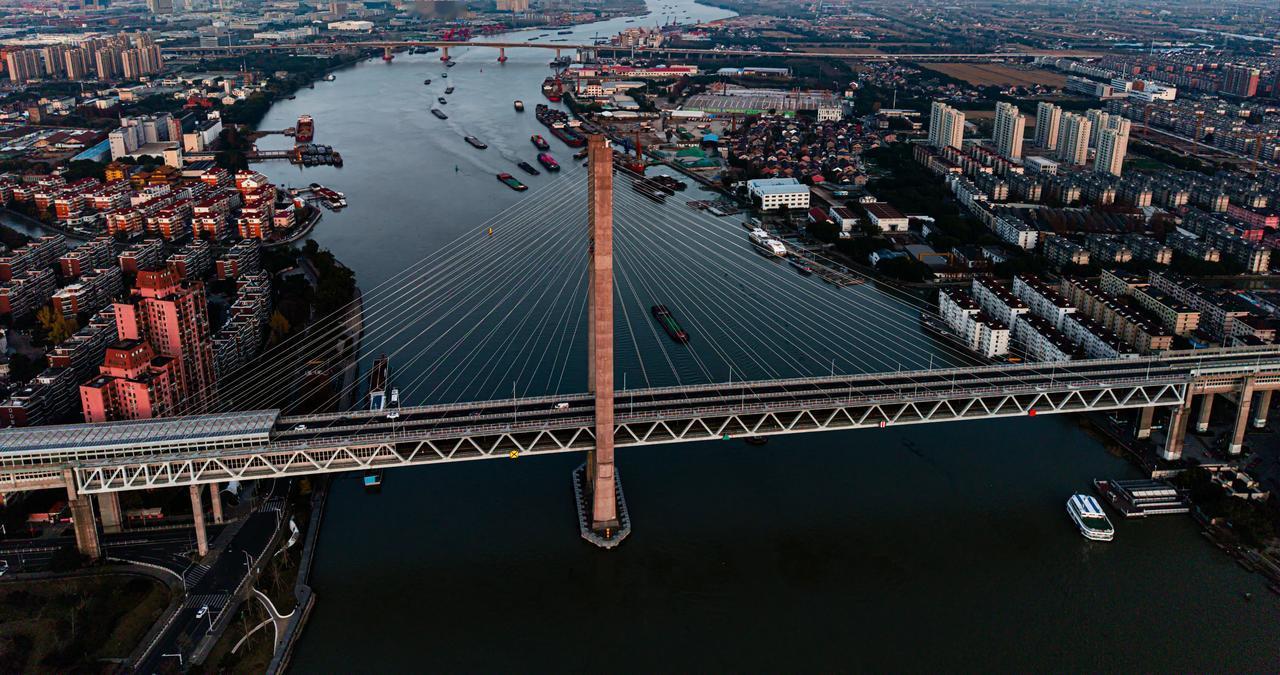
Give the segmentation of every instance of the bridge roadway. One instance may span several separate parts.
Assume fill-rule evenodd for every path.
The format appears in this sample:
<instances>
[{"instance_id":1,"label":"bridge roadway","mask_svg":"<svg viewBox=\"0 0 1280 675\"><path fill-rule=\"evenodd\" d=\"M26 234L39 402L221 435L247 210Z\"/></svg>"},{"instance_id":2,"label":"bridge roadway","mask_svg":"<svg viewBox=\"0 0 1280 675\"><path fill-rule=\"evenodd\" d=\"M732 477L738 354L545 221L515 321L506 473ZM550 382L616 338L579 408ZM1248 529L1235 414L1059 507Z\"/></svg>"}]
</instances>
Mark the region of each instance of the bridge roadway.
<instances>
[{"instance_id":1,"label":"bridge roadway","mask_svg":"<svg viewBox=\"0 0 1280 675\"><path fill-rule=\"evenodd\" d=\"M279 43L206 47L164 47L162 51L172 54L234 53L252 51L292 51L344 49L348 48L391 49L422 47L436 47L446 51L451 48L478 47L503 50L521 48L539 49L557 51L617 51L640 54L657 54L666 56L781 57L794 58L803 57L869 61L902 59L919 61L1021 59L1043 56L1070 56L1078 53L1049 50L1028 50L1013 52L964 53L850 53L846 52L721 50L701 48L673 47L625 47L608 44L577 44L546 42L495 42L411 40L372 40L301 43Z\"/></svg>"},{"instance_id":2,"label":"bridge roadway","mask_svg":"<svg viewBox=\"0 0 1280 675\"><path fill-rule=\"evenodd\" d=\"M594 445L592 398L587 394L401 408L398 418L367 411L306 416L280 416L277 411L0 431L0 489L61 486L65 469L73 469L78 492L93 493L150 488L586 450ZM1162 406L1183 408L1210 383L1223 393L1247 380L1253 388L1280 387L1280 346L1169 352L1154 358L1023 364L630 390L617 392L615 442L620 447L908 424Z\"/></svg>"}]
</instances>

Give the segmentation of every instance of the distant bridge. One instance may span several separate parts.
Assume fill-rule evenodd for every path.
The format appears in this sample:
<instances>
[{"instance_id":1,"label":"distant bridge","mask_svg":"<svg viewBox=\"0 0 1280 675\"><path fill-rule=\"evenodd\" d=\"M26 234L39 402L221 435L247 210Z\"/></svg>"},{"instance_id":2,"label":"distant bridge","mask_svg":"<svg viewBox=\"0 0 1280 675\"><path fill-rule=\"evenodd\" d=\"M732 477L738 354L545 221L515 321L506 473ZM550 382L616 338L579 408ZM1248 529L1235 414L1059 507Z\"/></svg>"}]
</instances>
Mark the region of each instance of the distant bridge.
<instances>
[{"instance_id":1,"label":"distant bridge","mask_svg":"<svg viewBox=\"0 0 1280 675\"><path fill-rule=\"evenodd\" d=\"M563 51L606 52L621 52L662 56L708 57L753 57L798 58L802 57L868 61L912 60L921 61L981 61L1034 58L1040 56L1066 56L1065 52L1052 50L1025 50L1013 52L953 53L849 53L844 51L759 51L740 49L718 49L662 46L656 47L627 47L609 44L577 44L546 42L504 41L480 42L472 41L412 40L373 40L300 43L277 43L210 47L164 47L163 52L173 54L234 54L258 51L329 51L355 48L391 50L420 47L434 47L441 50L441 59L449 59L449 49L477 47L499 50L498 59L504 61L506 49L536 49L554 51L558 57Z\"/></svg>"}]
</instances>

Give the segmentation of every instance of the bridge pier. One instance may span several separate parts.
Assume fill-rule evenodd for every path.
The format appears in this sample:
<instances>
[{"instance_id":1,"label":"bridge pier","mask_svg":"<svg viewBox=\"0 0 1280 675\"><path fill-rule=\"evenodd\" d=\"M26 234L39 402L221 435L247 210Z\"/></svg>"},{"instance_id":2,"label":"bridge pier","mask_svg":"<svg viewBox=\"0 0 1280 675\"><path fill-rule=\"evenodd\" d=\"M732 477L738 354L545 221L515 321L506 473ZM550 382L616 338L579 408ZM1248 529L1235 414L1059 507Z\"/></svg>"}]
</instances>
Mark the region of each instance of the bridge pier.
<instances>
[{"instance_id":1,"label":"bridge pier","mask_svg":"<svg viewBox=\"0 0 1280 675\"><path fill-rule=\"evenodd\" d=\"M224 524L223 506L220 494L220 488L219 483L215 482L210 484L209 488L213 519L214 524Z\"/></svg>"},{"instance_id":2,"label":"bridge pier","mask_svg":"<svg viewBox=\"0 0 1280 675\"><path fill-rule=\"evenodd\" d=\"M1242 383L1238 398L1237 414L1228 451L1229 455L1237 455L1242 452L1244 436L1248 428L1250 417L1249 418L1254 392L1254 377L1246 377Z\"/></svg>"},{"instance_id":3,"label":"bridge pier","mask_svg":"<svg viewBox=\"0 0 1280 675\"><path fill-rule=\"evenodd\" d=\"M440 49L442 54L440 58L441 62L446 62L450 60L449 53L449 46L445 46Z\"/></svg>"},{"instance_id":4,"label":"bridge pier","mask_svg":"<svg viewBox=\"0 0 1280 675\"><path fill-rule=\"evenodd\" d=\"M1172 409L1169 422L1166 429L1167 435L1165 445L1160 454L1161 458L1170 461L1175 461L1181 459L1185 438L1186 429L1193 398L1189 393L1185 403Z\"/></svg>"},{"instance_id":5,"label":"bridge pier","mask_svg":"<svg viewBox=\"0 0 1280 675\"><path fill-rule=\"evenodd\" d=\"M123 530L122 523L120 501L118 492L104 492L97 495L98 506L104 533L118 533Z\"/></svg>"},{"instance_id":6,"label":"bridge pier","mask_svg":"<svg viewBox=\"0 0 1280 675\"><path fill-rule=\"evenodd\" d=\"M1208 432L1215 394L1207 392L1202 395L1202 400L1196 425L1196 432L1201 433Z\"/></svg>"},{"instance_id":7,"label":"bridge pier","mask_svg":"<svg viewBox=\"0 0 1280 675\"><path fill-rule=\"evenodd\" d=\"M1261 429L1266 427L1273 390L1267 389L1257 393L1258 400L1254 407L1253 426L1256 429Z\"/></svg>"},{"instance_id":8,"label":"bridge pier","mask_svg":"<svg viewBox=\"0 0 1280 675\"><path fill-rule=\"evenodd\" d=\"M1148 406L1140 409L1134 431L1135 438L1140 439L1149 439L1151 435L1151 429L1156 409L1156 406Z\"/></svg>"},{"instance_id":9,"label":"bridge pier","mask_svg":"<svg viewBox=\"0 0 1280 675\"><path fill-rule=\"evenodd\" d=\"M500 63L504 63L508 60L505 51L505 47L499 47L499 55L497 61Z\"/></svg>"},{"instance_id":10,"label":"bridge pier","mask_svg":"<svg viewBox=\"0 0 1280 675\"><path fill-rule=\"evenodd\" d=\"M74 471L68 468L64 470L63 475L68 497L68 502L71 512L77 548L80 554L95 561L101 558L101 548L91 500L89 496L79 494L76 485Z\"/></svg>"},{"instance_id":11,"label":"bridge pier","mask_svg":"<svg viewBox=\"0 0 1280 675\"><path fill-rule=\"evenodd\" d=\"M202 486L198 484L193 484L189 487L193 513L198 555L202 558L208 554L208 543L205 516L202 501Z\"/></svg>"}]
</instances>

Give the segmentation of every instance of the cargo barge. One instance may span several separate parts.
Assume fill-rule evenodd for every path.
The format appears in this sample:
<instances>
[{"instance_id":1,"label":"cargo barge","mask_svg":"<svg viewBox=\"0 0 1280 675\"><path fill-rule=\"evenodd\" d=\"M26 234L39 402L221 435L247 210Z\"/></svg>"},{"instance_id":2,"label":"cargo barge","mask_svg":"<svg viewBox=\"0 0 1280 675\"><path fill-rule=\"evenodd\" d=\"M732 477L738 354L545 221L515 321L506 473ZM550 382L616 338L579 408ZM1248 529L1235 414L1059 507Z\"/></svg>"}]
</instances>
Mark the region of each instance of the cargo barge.
<instances>
[{"instance_id":1,"label":"cargo barge","mask_svg":"<svg viewBox=\"0 0 1280 675\"><path fill-rule=\"evenodd\" d=\"M537 157L537 161L547 170L552 172L559 171L561 167L555 159L548 153L540 153Z\"/></svg>"},{"instance_id":2,"label":"cargo barge","mask_svg":"<svg viewBox=\"0 0 1280 675\"><path fill-rule=\"evenodd\" d=\"M518 191L524 191L528 189L526 185L521 182L510 174L505 172L497 174L497 179L504 184L513 190Z\"/></svg>"},{"instance_id":3,"label":"cargo barge","mask_svg":"<svg viewBox=\"0 0 1280 675\"><path fill-rule=\"evenodd\" d=\"M547 99L552 102L560 102L563 94L563 83L556 77L547 77L542 84L542 92Z\"/></svg>"},{"instance_id":4,"label":"cargo barge","mask_svg":"<svg viewBox=\"0 0 1280 675\"><path fill-rule=\"evenodd\" d=\"M303 114L298 117L295 128L295 140L300 143L310 143L314 137L314 122L312 116Z\"/></svg>"},{"instance_id":5,"label":"cargo barge","mask_svg":"<svg viewBox=\"0 0 1280 675\"><path fill-rule=\"evenodd\" d=\"M539 175L540 171L529 163L525 161L521 161L516 164L520 168L530 175Z\"/></svg>"},{"instance_id":6,"label":"cargo barge","mask_svg":"<svg viewBox=\"0 0 1280 675\"><path fill-rule=\"evenodd\" d=\"M475 148L483 150L483 149L487 149L488 146L477 138L473 136L467 136L463 139Z\"/></svg>"},{"instance_id":7,"label":"cargo barge","mask_svg":"<svg viewBox=\"0 0 1280 675\"><path fill-rule=\"evenodd\" d=\"M579 148L586 147L586 138L572 127L569 115L563 111L552 108L544 104L538 104L535 109L535 115L537 120L549 129L552 134L570 147Z\"/></svg>"},{"instance_id":8,"label":"cargo barge","mask_svg":"<svg viewBox=\"0 0 1280 675\"><path fill-rule=\"evenodd\" d=\"M665 204L667 196L666 194L646 180L637 180L632 183L632 190L646 197L659 204Z\"/></svg>"},{"instance_id":9,"label":"cargo barge","mask_svg":"<svg viewBox=\"0 0 1280 675\"><path fill-rule=\"evenodd\" d=\"M671 194L677 191L684 191L687 187L686 183L670 176L662 175L652 177L653 181L658 184Z\"/></svg>"},{"instance_id":10,"label":"cargo barge","mask_svg":"<svg viewBox=\"0 0 1280 675\"><path fill-rule=\"evenodd\" d=\"M430 112L438 118L443 120L448 118L447 114L440 110L433 107Z\"/></svg>"},{"instance_id":11,"label":"cargo barge","mask_svg":"<svg viewBox=\"0 0 1280 675\"><path fill-rule=\"evenodd\" d=\"M656 305L651 308L653 316L673 340L682 344L686 344L689 340L689 336L686 332L675 319L673 315L665 305Z\"/></svg>"}]
</instances>

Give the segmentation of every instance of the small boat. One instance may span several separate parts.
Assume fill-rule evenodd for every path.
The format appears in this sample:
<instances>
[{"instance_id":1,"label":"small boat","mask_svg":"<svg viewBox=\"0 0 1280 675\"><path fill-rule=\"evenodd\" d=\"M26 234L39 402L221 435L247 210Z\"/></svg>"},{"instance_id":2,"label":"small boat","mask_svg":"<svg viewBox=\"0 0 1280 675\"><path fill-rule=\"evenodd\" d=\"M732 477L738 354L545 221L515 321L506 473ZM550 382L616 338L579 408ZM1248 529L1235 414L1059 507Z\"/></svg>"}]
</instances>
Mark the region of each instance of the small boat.
<instances>
[{"instance_id":1,"label":"small boat","mask_svg":"<svg viewBox=\"0 0 1280 675\"><path fill-rule=\"evenodd\" d=\"M433 81L429 78L425 79L424 78L423 84L426 85L430 85L432 82Z\"/></svg>"},{"instance_id":2,"label":"small boat","mask_svg":"<svg viewBox=\"0 0 1280 675\"><path fill-rule=\"evenodd\" d=\"M438 103L442 105L447 104L447 100L442 96L443 97L438 97Z\"/></svg>"},{"instance_id":3,"label":"small boat","mask_svg":"<svg viewBox=\"0 0 1280 675\"><path fill-rule=\"evenodd\" d=\"M454 91L455 87L451 85L452 86L450 86L446 88L444 93L447 95L451 95Z\"/></svg>"},{"instance_id":4,"label":"small boat","mask_svg":"<svg viewBox=\"0 0 1280 675\"><path fill-rule=\"evenodd\" d=\"M524 112L524 105L523 101L519 100L514 100L514 109L518 112Z\"/></svg>"},{"instance_id":5,"label":"small boat","mask_svg":"<svg viewBox=\"0 0 1280 675\"><path fill-rule=\"evenodd\" d=\"M540 171L529 163L525 161L521 161L516 164L520 168L530 175L540 175Z\"/></svg>"},{"instance_id":6,"label":"small boat","mask_svg":"<svg viewBox=\"0 0 1280 675\"><path fill-rule=\"evenodd\" d=\"M443 120L449 117L442 111L433 107L430 112L438 118Z\"/></svg>"},{"instance_id":7,"label":"small boat","mask_svg":"<svg viewBox=\"0 0 1280 675\"><path fill-rule=\"evenodd\" d=\"M450 60L445 63L446 68L451 68L455 66L457 62Z\"/></svg>"},{"instance_id":8,"label":"small boat","mask_svg":"<svg viewBox=\"0 0 1280 675\"><path fill-rule=\"evenodd\" d=\"M527 186L519 181L510 174L505 172L497 174L497 179L504 184L516 191L524 191L528 189Z\"/></svg>"},{"instance_id":9,"label":"small boat","mask_svg":"<svg viewBox=\"0 0 1280 675\"><path fill-rule=\"evenodd\" d=\"M589 149L584 148L576 153L572 156L576 160L581 160L587 158L589 153Z\"/></svg>"},{"instance_id":10,"label":"small boat","mask_svg":"<svg viewBox=\"0 0 1280 675\"><path fill-rule=\"evenodd\" d=\"M478 149L486 149L488 146L477 138L473 136L467 136L463 138L469 144Z\"/></svg>"},{"instance_id":11,"label":"small boat","mask_svg":"<svg viewBox=\"0 0 1280 675\"><path fill-rule=\"evenodd\" d=\"M548 153L540 153L537 157L538 162L549 171L555 172L560 170L560 166L556 160Z\"/></svg>"},{"instance_id":12,"label":"small boat","mask_svg":"<svg viewBox=\"0 0 1280 675\"><path fill-rule=\"evenodd\" d=\"M296 96L295 96L292 95L287 97L287 100L296 100Z\"/></svg>"},{"instance_id":13,"label":"small boat","mask_svg":"<svg viewBox=\"0 0 1280 675\"><path fill-rule=\"evenodd\" d=\"M760 436L749 436L744 439L747 444L755 446L761 446L767 444L768 441L766 437Z\"/></svg>"},{"instance_id":14,"label":"small boat","mask_svg":"<svg viewBox=\"0 0 1280 675\"><path fill-rule=\"evenodd\" d=\"M547 151L550 147L548 142L540 135L535 134L530 137L530 139L533 145L540 151Z\"/></svg>"},{"instance_id":15,"label":"small boat","mask_svg":"<svg viewBox=\"0 0 1280 675\"><path fill-rule=\"evenodd\" d=\"M379 493L381 489L382 479L382 472L379 470L372 470L365 473L362 478L362 483L367 493Z\"/></svg>"},{"instance_id":16,"label":"small boat","mask_svg":"<svg viewBox=\"0 0 1280 675\"><path fill-rule=\"evenodd\" d=\"M558 35L567 35L572 34L572 30L562 30L557 32Z\"/></svg>"},{"instance_id":17,"label":"small boat","mask_svg":"<svg viewBox=\"0 0 1280 675\"><path fill-rule=\"evenodd\" d=\"M813 274L813 269L806 263L800 260L794 258L789 261L792 267L794 267L801 275L808 276Z\"/></svg>"},{"instance_id":18,"label":"small boat","mask_svg":"<svg viewBox=\"0 0 1280 675\"><path fill-rule=\"evenodd\" d=\"M1114 529L1099 502L1093 496L1078 493L1071 496L1067 503L1067 511L1083 536L1091 540L1100 541L1111 541L1114 536Z\"/></svg>"},{"instance_id":19,"label":"small boat","mask_svg":"<svg viewBox=\"0 0 1280 675\"><path fill-rule=\"evenodd\" d=\"M443 78L447 78L448 76L447 71L446 73L442 73L441 76Z\"/></svg>"}]
</instances>

